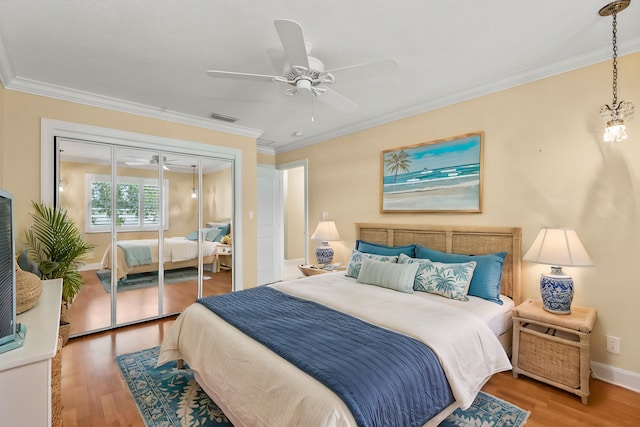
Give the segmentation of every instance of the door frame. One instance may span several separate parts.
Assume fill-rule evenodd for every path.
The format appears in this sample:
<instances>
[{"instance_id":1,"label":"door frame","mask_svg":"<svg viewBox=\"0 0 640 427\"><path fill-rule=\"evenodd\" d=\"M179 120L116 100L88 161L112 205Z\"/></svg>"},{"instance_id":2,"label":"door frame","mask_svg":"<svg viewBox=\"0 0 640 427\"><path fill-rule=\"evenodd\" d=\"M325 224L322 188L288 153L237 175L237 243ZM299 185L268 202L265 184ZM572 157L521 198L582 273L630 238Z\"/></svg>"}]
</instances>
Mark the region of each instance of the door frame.
<instances>
[{"instance_id":1,"label":"door frame","mask_svg":"<svg viewBox=\"0 0 640 427\"><path fill-rule=\"evenodd\" d=\"M303 169L303 176L304 182L303 186L304 190L303 199L304 199L303 206L304 237L304 263L307 264L309 259L308 218L308 158L298 160L277 165L276 168L281 171L302 167ZM281 187L279 204L281 213L284 216L284 189ZM282 259L279 261L284 265L284 251L282 251ZM283 240L283 249L284 247L284 232L282 238ZM284 226L284 218L281 219Z\"/></svg>"}]
</instances>

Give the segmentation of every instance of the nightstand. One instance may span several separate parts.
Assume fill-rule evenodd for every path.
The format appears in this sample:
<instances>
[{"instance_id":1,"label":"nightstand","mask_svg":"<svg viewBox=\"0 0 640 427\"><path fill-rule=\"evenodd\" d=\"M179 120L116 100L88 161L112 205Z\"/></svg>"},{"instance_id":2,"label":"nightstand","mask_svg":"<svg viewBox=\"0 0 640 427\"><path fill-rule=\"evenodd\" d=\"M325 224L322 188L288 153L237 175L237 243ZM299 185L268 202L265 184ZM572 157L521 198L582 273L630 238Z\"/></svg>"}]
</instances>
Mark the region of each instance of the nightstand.
<instances>
[{"instance_id":1,"label":"nightstand","mask_svg":"<svg viewBox=\"0 0 640 427\"><path fill-rule=\"evenodd\" d=\"M232 249L232 245L227 245L221 244L216 246L215 251L216 272L219 272L221 268L229 270L231 264L230 260L233 252ZM221 257L225 258L229 261L228 264L221 264Z\"/></svg>"},{"instance_id":2,"label":"nightstand","mask_svg":"<svg viewBox=\"0 0 640 427\"><path fill-rule=\"evenodd\" d=\"M587 307L571 306L571 314L565 315L551 313L544 310L541 301L528 300L513 309L513 351L512 356L513 374L515 378L522 374L580 396L583 404L587 404L589 393L590 365L590 336L596 316L596 309Z\"/></svg>"},{"instance_id":3,"label":"nightstand","mask_svg":"<svg viewBox=\"0 0 640 427\"><path fill-rule=\"evenodd\" d=\"M345 267L339 267L335 269L331 270L321 268L317 266L311 265L301 265L297 265L301 273L305 276L310 276L320 274L328 273L338 271L345 271Z\"/></svg>"}]
</instances>

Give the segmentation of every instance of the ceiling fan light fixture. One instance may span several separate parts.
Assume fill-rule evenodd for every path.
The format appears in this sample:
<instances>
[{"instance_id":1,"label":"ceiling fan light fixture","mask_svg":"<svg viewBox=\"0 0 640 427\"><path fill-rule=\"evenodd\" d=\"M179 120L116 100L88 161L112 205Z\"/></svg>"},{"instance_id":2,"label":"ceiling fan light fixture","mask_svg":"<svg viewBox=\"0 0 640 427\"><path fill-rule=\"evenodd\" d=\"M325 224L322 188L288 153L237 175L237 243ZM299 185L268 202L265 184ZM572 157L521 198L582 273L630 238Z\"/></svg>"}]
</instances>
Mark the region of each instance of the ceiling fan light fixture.
<instances>
[{"instance_id":1,"label":"ceiling fan light fixture","mask_svg":"<svg viewBox=\"0 0 640 427\"><path fill-rule=\"evenodd\" d=\"M605 142L619 142L625 140L628 136L626 132L625 120L631 118L634 113L634 105L630 102L622 101L618 102L617 95L617 77L618 73L617 66L617 13L627 8L630 4L630 0L616 0L599 9L599 16L613 16L612 29L613 59L613 73L612 86L613 98L612 103L603 105L600 110L601 119L605 127L603 138Z\"/></svg>"},{"instance_id":2,"label":"ceiling fan light fixture","mask_svg":"<svg viewBox=\"0 0 640 427\"><path fill-rule=\"evenodd\" d=\"M307 92L311 90L312 85L310 80L302 78L303 79L299 79L296 83L296 89L299 91Z\"/></svg>"}]
</instances>

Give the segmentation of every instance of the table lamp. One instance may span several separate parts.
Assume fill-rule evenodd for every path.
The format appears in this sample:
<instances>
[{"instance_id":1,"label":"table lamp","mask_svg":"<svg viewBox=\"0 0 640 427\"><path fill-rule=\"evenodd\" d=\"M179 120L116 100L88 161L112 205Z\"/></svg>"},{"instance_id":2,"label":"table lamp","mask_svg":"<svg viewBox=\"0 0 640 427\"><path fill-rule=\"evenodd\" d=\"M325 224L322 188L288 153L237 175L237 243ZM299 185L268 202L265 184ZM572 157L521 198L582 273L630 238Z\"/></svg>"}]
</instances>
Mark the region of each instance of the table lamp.
<instances>
[{"instance_id":1,"label":"table lamp","mask_svg":"<svg viewBox=\"0 0 640 427\"><path fill-rule=\"evenodd\" d=\"M334 251L328 244L329 241L336 241L340 240L340 236L335 225L334 221L330 221L326 212L322 212L322 219L319 223L315 231L311 237L312 240L321 240L321 245L317 247L315 253L318 264L331 264L333 259Z\"/></svg>"},{"instance_id":2,"label":"table lamp","mask_svg":"<svg viewBox=\"0 0 640 427\"><path fill-rule=\"evenodd\" d=\"M543 305L544 309L549 312L559 314L570 314L574 290L574 283L571 277L563 273L562 266L593 266L592 261L579 239L575 230L562 228L542 228L534 242L524 256L522 260L538 263L551 265L551 273L541 273L540 287Z\"/></svg>"}]
</instances>

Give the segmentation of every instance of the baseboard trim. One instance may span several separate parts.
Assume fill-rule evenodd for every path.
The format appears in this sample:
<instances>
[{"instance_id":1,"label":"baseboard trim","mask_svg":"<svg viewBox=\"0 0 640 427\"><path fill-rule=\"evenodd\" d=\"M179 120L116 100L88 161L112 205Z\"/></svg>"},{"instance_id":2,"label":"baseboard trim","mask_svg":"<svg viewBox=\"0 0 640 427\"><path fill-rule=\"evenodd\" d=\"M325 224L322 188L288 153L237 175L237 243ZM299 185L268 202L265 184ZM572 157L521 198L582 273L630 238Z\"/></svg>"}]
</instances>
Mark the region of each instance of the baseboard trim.
<instances>
[{"instance_id":1,"label":"baseboard trim","mask_svg":"<svg viewBox=\"0 0 640 427\"><path fill-rule=\"evenodd\" d=\"M640 393L640 374L632 371L625 370L601 363L591 361L591 367L592 373L594 378Z\"/></svg>"}]
</instances>

